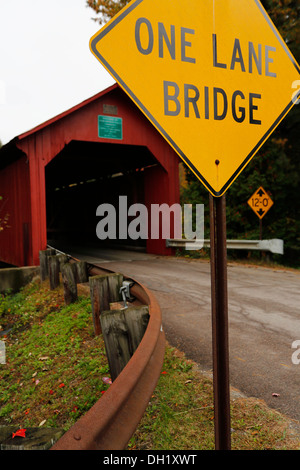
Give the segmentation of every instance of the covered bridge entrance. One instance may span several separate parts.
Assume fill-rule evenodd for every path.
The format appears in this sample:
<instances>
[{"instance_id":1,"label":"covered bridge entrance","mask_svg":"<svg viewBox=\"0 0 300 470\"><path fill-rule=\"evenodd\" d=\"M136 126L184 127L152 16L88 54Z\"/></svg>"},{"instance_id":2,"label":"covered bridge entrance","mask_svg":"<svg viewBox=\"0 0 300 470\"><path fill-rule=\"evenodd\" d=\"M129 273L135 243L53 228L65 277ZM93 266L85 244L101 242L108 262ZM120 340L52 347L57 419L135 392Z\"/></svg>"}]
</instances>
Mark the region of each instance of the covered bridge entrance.
<instances>
[{"instance_id":1,"label":"covered bridge entrance","mask_svg":"<svg viewBox=\"0 0 300 470\"><path fill-rule=\"evenodd\" d=\"M54 118L15 138L0 149L0 218L8 214L8 227L0 232L0 261L17 266L39 264L39 251L46 248L47 243L57 247L75 243L93 245L106 244L143 249L147 252L166 255L172 252L166 248L164 239L132 239L124 237L102 241L96 235L97 222L96 209L101 204L110 204L119 210L119 196L126 196L127 204L142 203L148 208L149 216L151 204L179 204L179 191L178 156L116 83L107 89Z\"/></svg>"}]
</instances>

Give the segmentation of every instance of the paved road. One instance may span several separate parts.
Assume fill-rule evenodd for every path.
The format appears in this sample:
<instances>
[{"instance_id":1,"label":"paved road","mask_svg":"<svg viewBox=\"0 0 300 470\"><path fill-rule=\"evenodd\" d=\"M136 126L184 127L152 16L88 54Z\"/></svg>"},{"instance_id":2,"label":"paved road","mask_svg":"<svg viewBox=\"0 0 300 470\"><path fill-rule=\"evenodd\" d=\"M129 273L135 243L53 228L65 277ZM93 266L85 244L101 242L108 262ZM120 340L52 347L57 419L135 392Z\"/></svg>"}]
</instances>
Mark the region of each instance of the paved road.
<instances>
[{"instance_id":1,"label":"paved road","mask_svg":"<svg viewBox=\"0 0 300 470\"><path fill-rule=\"evenodd\" d=\"M247 395L264 399L267 404L294 419L300 420L300 365L292 364L292 354L297 350L292 348L292 343L296 340L300 340L300 273L285 270L251 267L229 264L228 271L229 323L230 365L230 383ZM138 280L153 291L161 306L165 333L169 343L185 352L187 356L197 362L205 370L212 370L211 331L210 266L208 262L203 261L154 256L136 253L112 252L108 258L94 252L84 256L88 261L103 265L109 262L109 269L119 271ZM281 394L278 398L272 397L273 393ZM82 254L75 253L82 258Z\"/></svg>"}]
</instances>

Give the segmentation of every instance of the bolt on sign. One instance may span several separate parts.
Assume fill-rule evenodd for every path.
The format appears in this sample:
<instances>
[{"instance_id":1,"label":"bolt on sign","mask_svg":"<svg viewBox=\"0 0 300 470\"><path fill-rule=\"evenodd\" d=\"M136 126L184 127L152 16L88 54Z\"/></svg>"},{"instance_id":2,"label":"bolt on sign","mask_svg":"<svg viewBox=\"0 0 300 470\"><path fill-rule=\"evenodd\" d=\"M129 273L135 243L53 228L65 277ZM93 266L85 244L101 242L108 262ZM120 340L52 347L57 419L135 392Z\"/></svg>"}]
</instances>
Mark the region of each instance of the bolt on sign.
<instances>
[{"instance_id":1,"label":"bolt on sign","mask_svg":"<svg viewBox=\"0 0 300 470\"><path fill-rule=\"evenodd\" d=\"M247 200L249 206L250 206L259 218L262 219L266 214L273 204L272 200L268 194L263 188L264 187L260 187L251 197L248 201Z\"/></svg>"},{"instance_id":2,"label":"bolt on sign","mask_svg":"<svg viewBox=\"0 0 300 470\"><path fill-rule=\"evenodd\" d=\"M291 85L300 78L300 68L264 9L259 0L145 0L136 0L131 2L90 39L90 50L165 138L213 196L220 196L224 193L299 98L300 90L294 92Z\"/></svg>"}]
</instances>

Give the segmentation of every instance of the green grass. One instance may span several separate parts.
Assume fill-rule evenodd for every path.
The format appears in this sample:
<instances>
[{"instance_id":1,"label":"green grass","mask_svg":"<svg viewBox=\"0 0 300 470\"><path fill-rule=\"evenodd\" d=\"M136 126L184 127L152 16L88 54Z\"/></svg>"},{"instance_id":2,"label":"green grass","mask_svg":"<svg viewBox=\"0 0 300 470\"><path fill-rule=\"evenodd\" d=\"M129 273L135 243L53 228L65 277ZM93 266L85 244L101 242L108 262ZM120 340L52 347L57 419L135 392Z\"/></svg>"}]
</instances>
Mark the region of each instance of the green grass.
<instances>
[{"instance_id":1,"label":"green grass","mask_svg":"<svg viewBox=\"0 0 300 470\"><path fill-rule=\"evenodd\" d=\"M130 442L130 448L142 450L213 450L215 445L214 432L213 385L210 377L201 373L195 363L186 359L182 353L168 345L166 351L164 366L158 385L153 395L148 408L141 421L138 429ZM299 426L296 432L296 424L277 412L268 408L263 401L252 398L241 398L238 393L236 398L231 398L231 439L232 449L238 450L287 449L300 449L300 440Z\"/></svg>"},{"instance_id":2,"label":"green grass","mask_svg":"<svg viewBox=\"0 0 300 470\"><path fill-rule=\"evenodd\" d=\"M62 289L50 291L47 284L33 283L25 288L22 292L14 296L2 297L1 308L2 314L0 320L3 330L9 325L14 325L6 340L6 364L0 366L0 424L16 424L24 427L37 426L44 421L46 426L62 427L66 430L101 397L101 393L107 389L101 378L109 374L102 337L94 337L91 319L91 306L89 298L82 296L76 303L69 306L64 306Z\"/></svg>"},{"instance_id":3,"label":"green grass","mask_svg":"<svg viewBox=\"0 0 300 470\"><path fill-rule=\"evenodd\" d=\"M90 299L85 295L80 296L78 302L69 306L64 305L62 287L50 292L48 283L36 281L28 285L17 295L0 296L0 332L10 328L10 333L0 338L6 342L6 364L0 364L0 425L15 425L19 427L59 427L67 430L99 399L109 386L102 381L103 377L110 375L102 336L94 337ZM146 450L183 450L214 449L213 387L211 378L200 373L195 363L186 359L182 353L167 344L164 363L160 378L149 405L139 425L128 446L129 449ZM291 427L292 422L278 413L269 409L262 401L254 399L234 398L231 403L232 449L300 449L299 435Z\"/></svg>"}]
</instances>

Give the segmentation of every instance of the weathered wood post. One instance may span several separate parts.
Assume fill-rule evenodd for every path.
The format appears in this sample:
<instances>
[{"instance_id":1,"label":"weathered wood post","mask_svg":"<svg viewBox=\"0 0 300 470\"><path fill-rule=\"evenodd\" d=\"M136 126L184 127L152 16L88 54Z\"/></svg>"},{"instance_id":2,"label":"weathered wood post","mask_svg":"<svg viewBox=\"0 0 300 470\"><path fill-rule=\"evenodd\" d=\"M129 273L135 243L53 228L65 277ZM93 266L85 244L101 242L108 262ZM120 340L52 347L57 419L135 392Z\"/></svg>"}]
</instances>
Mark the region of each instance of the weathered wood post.
<instances>
[{"instance_id":1,"label":"weathered wood post","mask_svg":"<svg viewBox=\"0 0 300 470\"><path fill-rule=\"evenodd\" d=\"M136 306L125 309L105 311L101 312L100 320L112 381L114 381L124 368L132 356L139 345L145 333L149 319L149 306Z\"/></svg>"},{"instance_id":2,"label":"weathered wood post","mask_svg":"<svg viewBox=\"0 0 300 470\"><path fill-rule=\"evenodd\" d=\"M64 264L68 263L68 256L63 254L58 254L57 257L59 261L60 272L62 272L62 268Z\"/></svg>"},{"instance_id":3,"label":"weathered wood post","mask_svg":"<svg viewBox=\"0 0 300 470\"><path fill-rule=\"evenodd\" d=\"M130 350L129 352L128 328L126 324L124 311L120 310L113 310L111 311L105 311L101 312L100 319L109 367L112 381L114 381L129 361L131 357Z\"/></svg>"},{"instance_id":4,"label":"weathered wood post","mask_svg":"<svg viewBox=\"0 0 300 470\"><path fill-rule=\"evenodd\" d=\"M139 345L143 337L147 327L149 320L149 307L145 305L146 306L133 306L126 309L125 314L126 323L128 327L129 333L129 347L132 356Z\"/></svg>"},{"instance_id":5,"label":"weathered wood post","mask_svg":"<svg viewBox=\"0 0 300 470\"><path fill-rule=\"evenodd\" d=\"M49 280L50 286L50 290L53 290L59 286L60 281L59 277L60 269L60 265L58 257L55 255L53 256L49 256L48 259Z\"/></svg>"},{"instance_id":6,"label":"weathered wood post","mask_svg":"<svg viewBox=\"0 0 300 470\"><path fill-rule=\"evenodd\" d=\"M76 269L76 282L79 283L84 283L88 282L88 276L87 263L84 261L80 261L75 263Z\"/></svg>"},{"instance_id":7,"label":"weathered wood post","mask_svg":"<svg viewBox=\"0 0 300 470\"><path fill-rule=\"evenodd\" d=\"M74 302L78 299L77 287L76 278L76 266L71 263L67 263L62 266L62 277L64 289L64 298L66 305L68 305Z\"/></svg>"},{"instance_id":8,"label":"weathered wood post","mask_svg":"<svg viewBox=\"0 0 300 470\"><path fill-rule=\"evenodd\" d=\"M43 250L39 251L40 269L40 277L41 281L45 281L48 277L48 257L51 256L55 255L55 253L56 253L54 249L46 249L48 250Z\"/></svg>"},{"instance_id":9,"label":"weathered wood post","mask_svg":"<svg viewBox=\"0 0 300 470\"><path fill-rule=\"evenodd\" d=\"M92 307L93 319L95 336L101 334L100 314L104 311L110 309L110 302L115 302L121 299L120 293L119 292L122 285L123 279L123 274L114 273L106 275L100 275L89 277L90 292Z\"/></svg>"}]
</instances>

